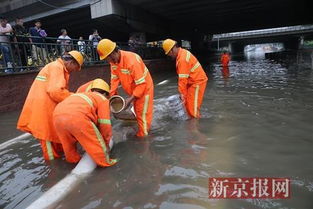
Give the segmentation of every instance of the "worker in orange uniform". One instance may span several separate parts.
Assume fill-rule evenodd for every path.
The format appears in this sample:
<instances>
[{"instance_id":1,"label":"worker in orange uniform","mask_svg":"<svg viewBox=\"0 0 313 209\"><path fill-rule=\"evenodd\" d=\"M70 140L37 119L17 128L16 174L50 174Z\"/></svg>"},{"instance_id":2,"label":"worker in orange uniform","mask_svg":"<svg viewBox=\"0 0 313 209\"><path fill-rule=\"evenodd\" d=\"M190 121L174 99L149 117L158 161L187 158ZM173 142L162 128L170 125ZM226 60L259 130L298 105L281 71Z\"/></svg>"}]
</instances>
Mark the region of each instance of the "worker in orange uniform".
<instances>
[{"instance_id":1,"label":"worker in orange uniform","mask_svg":"<svg viewBox=\"0 0 313 209\"><path fill-rule=\"evenodd\" d=\"M77 89L76 93L90 92L91 91L92 83L96 80L98 80L98 82L103 82L105 86L106 85L109 85L102 79L98 78L94 80L92 80L82 85ZM109 88L109 86L106 87Z\"/></svg>"},{"instance_id":2,"label":"worker in orange uniform","mask_svg":"<svg viewBox=\"0 0 313 209\"><path fill-rule=\"evenodd\" d=\"M120 83L125 91L129 96L126 100L126 107L128 107L133 103L139 129L136 135L139 137L143 137L147 135L151 125L153 114L153 102L154 90L153 81L149 72L143 61L140 56L132 52L125 51L119 49L115 42L108 39L102 39L97 46L97 50L101 60L105 59L111 66L111 87L110 96L117 94L117 89Z\"/></svg>"},{"instance_id":3,"label":"worker in orange uniform","mask_svg":"<svg viewBox=\"0 0 313 209\"><path fill-rule=\"evenodd\" d=\"M82 85L77 89L76 93L80 93L89 92L91 91L91 87L94 80L92 80Z\"/></svg>"},{"instance_id":4,"label":"worker in orange uniform","mask_svg":"<svg viewBox=\"0 0 313 209\"><path fill-rule=\"evenodd\" d=\"M166 39L163 43L163 47L165 54L176 60L176 71L178 75L178 90L181 95L181 98L185 106L187 112L190 117L195 118L200 118L200 109L205 91L208 78L201 65L198 61L196 57L187 50L177 46L177 42L171 39Z\"/></svg>"},{"instance_id":5,"label":"worker in orange uniform","mask_svg":"<svg viewBox=\"0 0 313 209\"><path fill-rule=\"evenodd\" d=\"M103 94L109 95L109 85L101 79L95 79L92 83L90 92L73 94L57 105L53 115L53 119L56 132L62 144L67 162L76 163L82 158L77 151L76 144L78 141L84 149L99 166L106 167L114 165L117 161L114 159L110 159L109 154L110 146L112 146L112 130L110 118L109 100Z\"/></svg>"},{"instance_id":6,"label":"worker in orange uniform","mask_svg":"<svg viewBox=\"0 0 313 209\"><path fill-rule=\"evenodd\" d=\"M57 104L72 94L68 89L69 78L71 72L78 71L80 70L83 63L83 57L79 51L71 51L55 61L48 64L38 73L29 91L17 124L17 128L22 131L28 132L34 136L40 142L43 154L45 160L52 160L61 157L62 151L62 147L55 131L52 119L54 109Z\"/></svg>"},{"instance_id":7,"label":"worker in orange uniform","mask_svg":"<svg viewBox=\"0 0 313 209\"><path fill-rule=\"evenodd\" d=\"M230 63L230 58L229 54L225 51L224 51L221 57L222 68L223 67L224 68L228 67L229 61Z\"/></svg>"}]
</instances>

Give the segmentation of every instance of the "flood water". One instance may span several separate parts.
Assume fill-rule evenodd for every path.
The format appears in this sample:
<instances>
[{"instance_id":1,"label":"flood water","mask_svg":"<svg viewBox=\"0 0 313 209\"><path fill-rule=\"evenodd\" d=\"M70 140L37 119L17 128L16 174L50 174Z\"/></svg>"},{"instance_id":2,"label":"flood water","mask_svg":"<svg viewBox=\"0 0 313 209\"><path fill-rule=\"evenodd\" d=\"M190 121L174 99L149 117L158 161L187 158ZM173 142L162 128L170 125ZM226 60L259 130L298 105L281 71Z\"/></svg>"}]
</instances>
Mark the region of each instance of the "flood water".
<instances>
[{"instance_id":1,"label":"flood water","mask_svg":"<svg viewBox=\"0 0 313 209\"><path fill-rule=\"evenodd\" d=\"M87 209L96 208L147 209L157 208L168 209L202 209L206 208L229 209L279 209L308 209L313 208L313 136L313 79L312 70L287 67L272 61L250 56L248 60L237 60L231 62L228 75L222 72L219 63L212 63L207 69L210 78L203 102L201 119L184 121L171 118L167 109L162 109L161 100L177 93L177 84L175 72L154 75L155 81L155 95L157 113L150 136L145 140L140 141L123 134L130 127L125 127L115 120L115 138L125 137L129 140L118 143L113 150L113 156L119 159L119 163L109 168L98 168L74 189L56 208L61 209L78 208ZM48 163L44 162L39 145L34 139L28 139L0 151L0 208L25 208L73 169L75 165L68 164L63 159ZM291 177L291 198L287 200L218 200L208 199L208 177Z\"/></svg>"}]
</instances>

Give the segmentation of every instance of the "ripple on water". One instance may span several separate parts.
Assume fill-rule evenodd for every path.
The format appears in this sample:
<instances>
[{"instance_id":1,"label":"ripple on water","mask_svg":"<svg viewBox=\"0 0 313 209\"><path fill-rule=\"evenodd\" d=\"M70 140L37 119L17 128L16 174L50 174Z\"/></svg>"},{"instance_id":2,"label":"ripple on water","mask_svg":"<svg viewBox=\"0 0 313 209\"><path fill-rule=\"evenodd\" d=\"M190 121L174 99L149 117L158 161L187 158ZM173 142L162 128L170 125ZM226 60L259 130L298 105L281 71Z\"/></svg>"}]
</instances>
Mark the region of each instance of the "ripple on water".
<instances>
[{"instance_id":1,"label":"ripple on water","mask_svg":"<svg viewBox=\"0 0 313 209\"><path fill-rule=\"evenodd\" d=\"M202 118L199 126L192 126L190 122L170 117L169 110L165 104L166 98L177 93L177 81L173 75L166 84L155 85L155 119L150 138L140 141L132 140L119 144L115 153L121 160L117 165L109 168L99 169L81 184L57 208L137 208L189 209L218 208L226 209L241 208L275 209L312 208L313 172L311 164L313 160L311 147L312 143L311 133L313 98L313 80L311 71L290 70L277 63L265 60L249 62L232 61L229 78L223 77L219 64L213 65L214 71L210 78L202 106ZM0 208L23 208L72 170L70 165L61 160L50 164L43 161L38 143L34 140L0 151ZM291 199L285 201L275 200L208 200L207 177L241 177L264 176L282 177L290 176L293 193ZM128 133L132 131L124 129L123 125L113 127L118 132L117 137L129 139Z\"/></svg>"}]
</instances>

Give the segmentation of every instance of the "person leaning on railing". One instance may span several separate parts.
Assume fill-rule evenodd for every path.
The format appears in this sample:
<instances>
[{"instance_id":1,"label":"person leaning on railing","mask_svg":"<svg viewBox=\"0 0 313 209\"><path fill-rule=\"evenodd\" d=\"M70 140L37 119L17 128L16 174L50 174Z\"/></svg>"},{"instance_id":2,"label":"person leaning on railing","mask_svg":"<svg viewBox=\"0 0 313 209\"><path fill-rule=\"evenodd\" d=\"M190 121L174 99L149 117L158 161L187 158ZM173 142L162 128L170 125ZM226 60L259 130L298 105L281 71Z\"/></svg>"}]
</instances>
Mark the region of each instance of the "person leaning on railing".
<instances>
[{"instance_id":1,"label":"person leaning on railing","mask_svg":"<svg viewBox=\"0 0 313 209\"><path fill-rule=\"evenodd\" d=\"M71 44L71 38L68 36L67 31L66 29L61 29L61 34L58 38L57 41L57 43L61 44L61 55L62 55L66 52L70 51L71 49L70 42Z\"/></svg>"},{"instance_id":2,"label":"person leaning on railing","mask_svg":"<svg viewBox=\"0 0 313 209\"><path fill-rule=\"evenodd\" d=\"M16 24L13 27L13 35L14 35L13 39L15 43L18 43L14 46L16 46L15 50L18 57L19 63L17 63L23 67L19 70L22 71L23 71L26 66L27 68L28 51L29 45L25 43L28 43L29 41L28 35L29 36L27 29L24 27L23 23L23 18L19 17L17 17L15 21Z\"/></svg>"},{"instance_id":3,"label":"person leaning on railing","mask_svg":"<svg viewBox=\"0 0 313 209\"><path fill-rule=\"evenodd\" d=\"M7 69L4 71L7 72L10 70L7 68L12 68L12 59L10 49L10 34L13 30L11 26L8 22L6 17L0 17L0 52L3 56L3 60L4 60L3 64Z\"/></svg>"},{"instance_id":4,"label":"person leaning on railing","mask_svg":"<svg viewBox=\"0 0 313 209\"><path fill-rule=\"evenodd\" d=\"M84 37L79 37L79 41L77 43L79 51L83 54L87 53L86 52L86 44L83 38Z\"/></svg>"},{"instance_id":5,"label":"person leaning on railing","mask_svg":"<svg viewBox=\"0 0 313 209\"><path fill-rule=\"evenodd\" d=\"M33 37L29 38L29 40L32 44L32 53L33 61L36 62L38 63L36 64L46 63L47 59L47 52L45 48L45 42L44 38L47 37L47 32L46 34L45 30L41 29L41 25L42 25L40 20L36 20L35 23L35 27L31 27L29 30L30 37L31 36Z\"/></svg>"},{"instance_id":6,"label":"person leaning on railing","mask_svg":"<svg viewBox=\"0 0 313 209\"><path fill-rule=\"evenodd\" d=\"M89 41L91 42L92 46L92 56L94 61L98 61L99 59L97 52L97 46L100 40L102 39L97 30L98 29L93 29L93 33L90 35L89 36Z\"/></svg>"}]
</instances>

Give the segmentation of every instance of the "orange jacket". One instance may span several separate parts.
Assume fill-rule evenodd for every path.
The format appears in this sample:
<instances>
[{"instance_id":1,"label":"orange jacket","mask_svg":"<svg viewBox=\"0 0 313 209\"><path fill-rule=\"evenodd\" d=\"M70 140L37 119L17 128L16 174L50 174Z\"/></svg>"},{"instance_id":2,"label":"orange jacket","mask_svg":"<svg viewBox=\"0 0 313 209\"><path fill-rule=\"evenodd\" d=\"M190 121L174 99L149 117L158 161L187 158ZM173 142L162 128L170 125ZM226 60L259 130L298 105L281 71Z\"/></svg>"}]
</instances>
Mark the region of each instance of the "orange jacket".
<instances>
[{"instance_id":1,"label":"orange jacket","mask_svg":"<svg viewBox=\"0 0 313 209\"><path fill-rule=\"evenodd\" d=\"M180 94L184 95L184 98L187 98L187 89L192 85L196 84L200 84L206 82L208 79L201 65L198 61L196 57L187 50L180 48L176 60L176 69L178 76L178 89L180 93Z\"/></svg>"},{"instance_id":2,"label":"orange jacket","mask_svg":"<svg viewBox=\"0 0 313 209\"><path fill-rule=\"evenodd\" d=\"M78 93L89 92L91 89L91 85L93 81L94 80L90 81L82 85L77 89L76 93Z\"/></svg>"},{"instance_id":3,"label":"orange jacket","mask_svg":"<svg viewBox=\"0 0 313 209\"><path fill-rule=\"evenodd\" d=\"M43 140L47 140L55 142L60 142L55 132L52 119L53 112L57 104L62 101L71 94L68 90L69 74L62 60L57 58L57 60L48 64L39 72L32 85L29 92L25 102L19 119L17 124L17 128L23 131L31 133L35 138Z\"/></svg>"},{"instance_id":4,"label":"orange jacket","mask_svg":"<svg viewBox=\"0 0 313 209\"><path fill-rule=\"evenodd\" d=\"M222 54L221 59L222 64L226 65L225 64L227 65L228 64L230 60L230 56L227 54Z\"/></svg>"},{"instance_id":5,"label":"orange jacket","mask_svg":"<svg viewBox=\"0 0 313 209\"><path fill-rule=\"evenodd\" d=\"M107 145L108 145L110 139L112 135L112 131L110 118L110 114L109 101L104 96L99 93L95 92L87 92L85 93L78 93L72 95L56 106L53 116L64 115L72 115L78 118L78 117L82 118L86 118L94 123L98 128L101 134Z\"/></svg>"},{"instance_id":6,"label":"orange jacket","mask_svg":"<svg viewBox=\"0 0 313 209\"><path fill-rule=\"evenodd\" d=\"M116 94L119 82L128 95L133 95L137 98L141 97L148 91L153 88L153 81L149 72L143 61L140 56L132 52L120 50L121 54L121 58L120 63L116 64L111 63L111 89L110 94L111 96Z\"/></svg>"}]
</instances>

